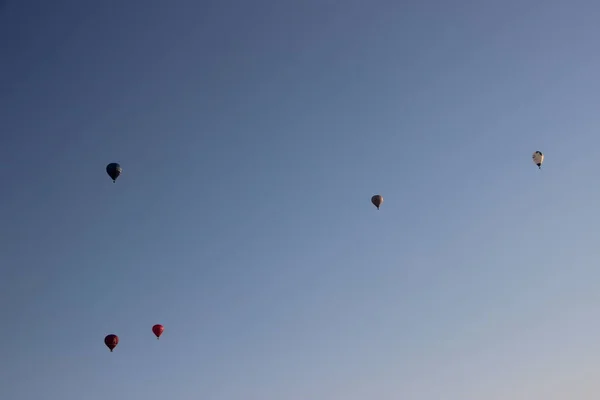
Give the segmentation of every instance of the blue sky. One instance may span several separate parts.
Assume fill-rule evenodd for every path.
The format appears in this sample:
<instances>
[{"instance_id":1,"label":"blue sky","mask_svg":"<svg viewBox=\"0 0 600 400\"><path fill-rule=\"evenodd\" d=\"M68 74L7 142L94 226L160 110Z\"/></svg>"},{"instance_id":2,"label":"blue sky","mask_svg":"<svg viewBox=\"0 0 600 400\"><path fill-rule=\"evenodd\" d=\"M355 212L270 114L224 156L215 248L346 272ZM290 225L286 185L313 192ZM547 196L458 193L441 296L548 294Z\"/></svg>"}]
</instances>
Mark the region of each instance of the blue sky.
<instances>
[{"instance_id":1,"label":"blue sky","mask_svg":"<svg viewBox=\"0 0 600 400\"><path fill-rule=\"evenodd\" d=\"M239 400L522 400L595 399L600 393L598 374L600 350L597 228L600 221L596 161L600 154L599 3L591 1L430 1L354 0L160 1L8 0L0 10L0 154L5 172L0 207L0 318L2 325L0 380L4 398L12 400L183 399ZM121 162L124 173L114 185L104 171L108 162ZM102 343L106 333L119 334L120 344L111 354ZM530 159L536 149L547 155L541 172ZM150 332L155 322L167 328L160 342ZM379 212L369 202L375 192L386 198Z\"/></svg>"}]
</instances>

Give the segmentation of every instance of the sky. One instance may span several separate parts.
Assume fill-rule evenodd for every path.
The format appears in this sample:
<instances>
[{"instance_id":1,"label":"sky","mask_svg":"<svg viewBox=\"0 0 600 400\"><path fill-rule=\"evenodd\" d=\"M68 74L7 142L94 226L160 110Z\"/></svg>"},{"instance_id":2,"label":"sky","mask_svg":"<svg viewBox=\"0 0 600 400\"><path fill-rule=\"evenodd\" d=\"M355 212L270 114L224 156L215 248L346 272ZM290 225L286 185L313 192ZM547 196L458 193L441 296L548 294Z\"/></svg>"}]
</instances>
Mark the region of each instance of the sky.
<instances>
[{"instance_id":1,"label":"sky","mask_svg":"<svg viewBox=\"0 0 600 400\"><path fill-rule=\"evenodd\" d=\"M417 1L371 0L174 0L170 1L4 0L0 12L0 153L4 172L0 204L0 320L2 324L0 383L3 398L12 400L187 399L226 400L596 400L600 394L600 349L598 239L600 193L596 162L600 154L600 54L598 50L600 3L590 0ZM123 175L113 185L104 168L110 161L122 164ZM103 345L103 337L113 332L121 338L113 354ZM530 158L537 149L546 154L541 171ZM379 212L369 201L374 193L386 199ZM166 327L158 342L150 329L157 322Z\"/></svg>"}]
</instances>

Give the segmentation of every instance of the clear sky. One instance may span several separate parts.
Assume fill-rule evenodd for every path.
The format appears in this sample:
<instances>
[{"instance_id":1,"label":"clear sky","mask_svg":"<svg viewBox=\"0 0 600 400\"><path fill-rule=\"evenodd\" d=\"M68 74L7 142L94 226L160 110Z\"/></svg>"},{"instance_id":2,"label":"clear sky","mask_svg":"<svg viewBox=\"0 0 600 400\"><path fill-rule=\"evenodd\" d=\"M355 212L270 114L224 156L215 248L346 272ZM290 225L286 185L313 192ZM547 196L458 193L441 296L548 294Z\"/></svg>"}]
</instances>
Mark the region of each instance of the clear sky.
<instances>
[{"instance_id":1,"label":"clear sky","mask_svg":"<svg viewBox=\"0 0 600 400\"><path fill-rule=\"evenodd\" d=\"M2 400L192 399L229 400L586 400L600 397L600 352L598 234L600 194L596 162L600 155L599 6L598 1L537 1L255 0L173 1L4 0L0 12L0 153L3 171L0 217L0 384ZM125 170L115 185L106 175L105 165L119 161ZM120 344L111 354L102 342L109 332L120 336ZM539 149L547 156L541 171L532 163L530 154ZM165 324L165 334L157 342L150 329L155 322ZM375 192L386 198L379 212L369 202Z\"/></svg>"}]
</instances>

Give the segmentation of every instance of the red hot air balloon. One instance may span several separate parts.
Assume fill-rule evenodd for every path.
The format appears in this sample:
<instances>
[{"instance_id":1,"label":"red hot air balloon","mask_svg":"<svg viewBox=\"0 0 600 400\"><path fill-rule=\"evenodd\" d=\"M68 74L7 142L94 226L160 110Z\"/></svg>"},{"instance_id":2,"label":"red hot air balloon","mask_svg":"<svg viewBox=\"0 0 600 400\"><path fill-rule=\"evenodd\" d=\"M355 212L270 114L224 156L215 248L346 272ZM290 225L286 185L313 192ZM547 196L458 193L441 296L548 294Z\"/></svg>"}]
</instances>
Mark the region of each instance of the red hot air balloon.
<instances>
[{"instance_id":1,"label":"red hot air balloon","mask_svg":"<svg viewBox=\"0 0 600 400\"><path fill-rule=\"evenodd\" d=\"M162 334L164 331L164 326L159 324L157 324L152 327L152 331L158 339Z\"/></svg>"},{"instance_id":2,"label":"red hot air balloon","mask_svg":"<svg viewBox=\"0 0 600 400\"><path fill-rule=\"evenodd\" d=\"M110 352L113 352L114 348L118 345L119 341L118 335L110 334L106 336L104 340L105 345L109 348Z\"/></svg>"}]
</instances>

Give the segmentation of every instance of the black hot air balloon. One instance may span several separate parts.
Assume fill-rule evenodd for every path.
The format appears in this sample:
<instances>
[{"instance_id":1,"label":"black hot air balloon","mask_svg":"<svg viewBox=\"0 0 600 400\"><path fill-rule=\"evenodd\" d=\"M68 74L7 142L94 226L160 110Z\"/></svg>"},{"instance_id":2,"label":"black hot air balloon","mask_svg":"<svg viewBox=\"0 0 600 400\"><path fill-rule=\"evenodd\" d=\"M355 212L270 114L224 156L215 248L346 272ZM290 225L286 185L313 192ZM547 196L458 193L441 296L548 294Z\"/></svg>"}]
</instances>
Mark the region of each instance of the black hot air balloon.
<instances>
[{"instance_id":1,"label":"black hot air balloon","mask_svg":"<svg viewBox=\"0 0 600 400\"><path fill-rule=\"evenodd\" d=\"M379 211L380 206L383 204L383 197L380 195L374 195L373 197L372 195L371 201L376 207Z\"/></svg>"},{"instance_id":2,"label":"black hot air balloon","mask_svg":"<svg viewBox=\"0 0 600 400\"><path fill-rule=\"evenodd\" d=\"M113 181L114 182L116 182L116 179L121 175L122 171L122 167L117 163L111 163L107 165L106 170L106 171L109 176Z\"/></svg>"}]
</instances>

